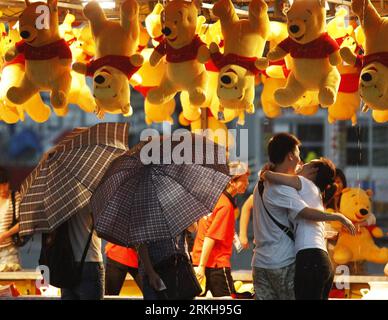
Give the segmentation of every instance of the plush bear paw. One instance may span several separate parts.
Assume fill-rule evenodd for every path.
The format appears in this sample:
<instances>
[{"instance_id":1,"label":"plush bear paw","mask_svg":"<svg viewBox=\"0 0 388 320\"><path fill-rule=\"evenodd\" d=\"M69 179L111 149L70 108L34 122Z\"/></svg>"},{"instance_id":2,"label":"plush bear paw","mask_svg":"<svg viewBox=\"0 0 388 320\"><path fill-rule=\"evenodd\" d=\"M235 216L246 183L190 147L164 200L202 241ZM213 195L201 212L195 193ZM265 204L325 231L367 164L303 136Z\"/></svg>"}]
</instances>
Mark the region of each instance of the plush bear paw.
<instances>
[{"instance_id":1,"label":"plush bear paw","mask_svg":"<svg viewBox=\"0 0 388 320\"><path fill-rule=\"evenodd\" d=\"M130 61L133 66L138 67L142 66L142 65L144 61L144 57L140 54L135 54L130 57Z\"/></svg>"},{"instance_id":2,"label":"plush bear paw","mask_svg":"<svg viewBox=\"0 0 388 320\"><path fill-rule=\"evenodd\" d=\"M278 104L282 106L286 106L286 107L291 105L298 99L295 99L295 96L292 91L286 88L281 88L277 90L276 90L274 94L275 100Z\"/></svg>"},{"instance_id":3,"label":"plush bear paw","mask_svg":"<svg viewBox=\"0 0 388 320\"><path fill-rule=\"evenodd\" d=\"M129 117L133 115L133 111L132 107L128 104L122 107L122 113L124 117Z\"/></svg>"},{"instance_id":4,"label":"plush bear paw","mask_svg":"<svg viewBox=\"0 0 388 320\"><path fill-rule=\"evenodd\" d=\"M67 103L67 98L65 92L61 91L53 91L51 95L51 102L54 108L59 109L60 109L65 107Z\"/></svg>"},{"instance_id":5,"label":"plush bear paw","mask_svg":"<svg viewBox=\"0 0 388 320\"><path fill-rule=\"evenodd\" d=\"M203 90L199 88L197 88L189 92L189 99L191 104L195 106L200 106L204 104L206 100L206 98L205 94Z\"/></svg>"},{"instance_id":6,"label":"plush bear paw","mask_svg":"<svg viewBox=\"0 0 388 320\"><path fill-rule=\"evenodd\" d=\"M325 106L329 106L334 104L336 100L336 93L332 88L328 87L323 87L319 92L318 98L321 105Z\"/></svg>"},{"instance_id":7,"label":"plush bear paw","mask_svg":"<svg viewBox=\"0 0 388 320\"><path fill-rule=\"evenodd\" d=\"M164 97L159 88L156 88L152 89L148 92L146 100L147 99L151 104L155 104L157 105L162 104L163 100Z\"/></svg>"},{"instance_id":8,"label":"plush bear paw","mask_svg":"<svg viewBox=\"0 0 388 320\"><path fill-rule=\"evenodd\" d=\"M11 87L7 92L7 97L12 103L17 104L21 104L25 102L25 100L24 100L21 88L15 87Z\"/></svg>"},{"instance_id":9,"label":"plush bear paw","mask_svg":"<svg viewBox=\"0 0 388 320\"><path fill-rule=\"evenodd\" d=\"M121 11L128 17L133 17L137 15L138 13L139 7L136 1L132 0L128 0L123 3L122 2Z\"/></svg>"},{"instance_id":10,"label":"plush bear paw","mask_svg":"<svg viewBox=\"0 0 388 320\"><path fill-rule=\"evenodd\" d=\"M65 117L67 115L68 111L68 107L66 106L67 107L60 108L56 108L54 107L53 109L55 113L58 117Z\"/></svg>"}]
</instances>

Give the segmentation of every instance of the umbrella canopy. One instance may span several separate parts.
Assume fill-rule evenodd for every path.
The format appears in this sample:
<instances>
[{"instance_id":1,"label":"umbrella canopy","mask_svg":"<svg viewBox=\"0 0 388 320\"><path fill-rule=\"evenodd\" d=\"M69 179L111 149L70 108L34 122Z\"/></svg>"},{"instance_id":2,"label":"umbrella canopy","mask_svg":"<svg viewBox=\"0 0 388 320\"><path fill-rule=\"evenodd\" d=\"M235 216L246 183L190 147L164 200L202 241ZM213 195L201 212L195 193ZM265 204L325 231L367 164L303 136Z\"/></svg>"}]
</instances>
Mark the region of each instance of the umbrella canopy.
<instances>
[{"instance_id":1,"label":"umbrella canopy","mask_svg":"<svg viewBox=\"0 0 388 320\"><path fill-rule=\"evenodd\" d=\"M221 194L230 180L226 163L225 149L202 137L189 133L192 151L199 139L204 147L200 152L193 152L189 159L197 161L187 161L182 164L166 164L162 161L158 164L153 163L145 164L142 158L142 149L147 147L147 143L141 143L131 150L113 161L91 199L90 203L93 211L96 231L99 236L113 243L123 246L130 247L145 242L173 238L202 217L212 212ZM160 154L163 154L163 145L171 143L170 138L158 139ZM179 143L172 141L170 155ZM214 154L213 163L207 159L209 154Z\"/></svg>"},{"instance_id":2,"label":"umbrella canopy","mask_svg":"<svg viewBox=\"0 0 388 320\"><path fill-rule=\"evenodd\" d=\"M128 123L101 123L89 128L76 128L66 136L57 145L44 155L39 164L25 180L21 186L20 223L20 235L27 235L36 232L50 232L82 208L88 204L92 193L99 183L110 163L119 156L128 151Z\"/></svg>"}]
</instances>

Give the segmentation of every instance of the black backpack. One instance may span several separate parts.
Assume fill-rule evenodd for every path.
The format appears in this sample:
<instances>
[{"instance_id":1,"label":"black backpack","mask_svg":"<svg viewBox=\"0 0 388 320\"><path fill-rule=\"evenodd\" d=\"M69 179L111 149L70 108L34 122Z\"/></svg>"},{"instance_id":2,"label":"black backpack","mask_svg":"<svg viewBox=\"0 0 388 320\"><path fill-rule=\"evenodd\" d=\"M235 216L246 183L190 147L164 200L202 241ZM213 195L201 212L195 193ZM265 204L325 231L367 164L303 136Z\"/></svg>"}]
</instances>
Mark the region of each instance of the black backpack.
<instances>
[{"instance_id":1,"label":"black backpack","mask_svg":"<svg viewBox=\"0 0 388 320\"><path fill-rule=\"evenodd\" d=\"M79 264L75 260L73 251L69 235L69 223L66 221L53 231L50 233L46 233L42 234L42 244L39 261L39 265L46 265L49 269L49 281L50 285L60 288L72 288L80 283L83 267L88 249L90 244L93 232L93 226L92 226L87 243L84 250L82 258Z\"/></svg>"}]
</instances>

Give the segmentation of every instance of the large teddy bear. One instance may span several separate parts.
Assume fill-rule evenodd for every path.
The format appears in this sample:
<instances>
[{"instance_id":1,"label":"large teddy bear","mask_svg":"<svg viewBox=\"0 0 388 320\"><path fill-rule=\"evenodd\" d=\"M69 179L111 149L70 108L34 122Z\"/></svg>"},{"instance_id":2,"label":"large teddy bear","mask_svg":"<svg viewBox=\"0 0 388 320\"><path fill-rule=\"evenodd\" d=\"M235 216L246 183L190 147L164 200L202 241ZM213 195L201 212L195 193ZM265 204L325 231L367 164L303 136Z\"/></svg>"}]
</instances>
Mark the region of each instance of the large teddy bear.
<instances>
[{"instance_id":1,"label":"large teddy bear","mask_svg":"<svg viewBox=\"0 0 388 320\"><path fill-rule=\"evenodd\" d=\"M65 40L60 38L58 26L58 8L57 4L58 0L47 0L47 4L43 2L38 2L30 3L29 0L25 0L27 6L20 16L19 23L20 34L23 39L7 52L5 59L10 62L20 53L24 54L25 58L25 73L20 85L12 87L7 91L7 97L12 103L19 104L23 104L39 91L51 91L51 103L55 111L58 115L62 115L66 114L67 98L71 83L71 77L70 73L71 69L72 55L69 47ZM41 10L37 10L39 6L44 6L49 10L48 24L37 25L37 22L42 20L40 16L42 15Z\"/></svg>"},{"instance_id":2,"label":"large teddy bear","mask_svg":"<svg viewBox=\"0 0 388 320\"><path fill-rule=\"evenodd\" d=\"M364 109L369 108L375 110L388 110L388 43L387 39L388 29L388 18L380 16L369 0L352 0L352 9L359 19L365 35L365 57L357 57L351 50L347 49L341 50L341 55L345 61L352 65L356 65L362 68L359 84L359 92L362 99L366 105Z\"/></svg>"},{"instance_id":3,"label":"large teddy bear","mask_svg":"<svg viewBox=\"0 0 388 320\"><path fill-rule=\"evenodd\" d=\"M153 104L163 104L173 99L177 92L188 91L190 102L193 106L201 106L206 99L205 90L207 83L207 76L204 64L210 57L209 51L205 43L201 41L200 37L196 34L198 9L200 8L200 4L195 0L191 2L180 0L174 0L167 3L161 16L164 38L160 44L155 48L150 58L151 65L156 66L166 55L166 71L158 87L151 90L148 94L147 99Z\"/></svg>"},{"instance_id":4,"label":"large teddy bear","mask_svg":"<svg viewBox=\"0 0 388 320\"><path fill-rule=\"evenodd\" d=\"M275 99L280 105L289 106L299 99L307 90L318 91L318 97L319 103L323 106L328 106L335 103L340 81L340 75L336 67L341 61L338 44L325 32L325 25L326 13L324 0L295 0L290 8L287 12L287 21L289 37L268 53L267 57L271 61L276 61L282 59L288 54L292 57L291 72L287 80L286 87L278 89L275 93Z\"/></svg>"},{"instance_id":5,"label":"large teddy bear","mask_svg":"<svg viewBox=\"0 0 388 320\"><path fill-rule=\"evenodd\" d=\"M338 240L334 249L333 258L337 264L345 264L354 261L365 260L376 263L388 263L388 248L379 248L374 242L372 237L381 238L383 234L382 230L375 226L366 227L360 226L359 230L355 236L353 236L342 230L339 233ZM367 191L357 188L345 188L342 193L340 203L340 212L348 218L354 223L360 223L366 220L371 210L371 201L372 191L367 189ZM339 226L332 225L337 228Z\"/></svg>"},{"instance_id":6,"label":"large teddy bear","mask_svg":"<svg viewBox=\"0 0 388 320\"><path fill-rule=\"evenodd\" d=\"M11 102L6 95L10 88L16 86L20 86L25 74L25 60L23 54L18 54L14 59L8 62L3 65L0 83L0 119L9 124L13 124L19 121L24 121L26 112L32 120L39 123L47 121L51 114L51 109L43 101L39 93L35 93L32 97L22 104L16 104ZM2 45L5 52L11 47L13 47L20 39L19 31L11 27L10 26L8 33L2 37L3 43Z\"/></svg>"},{"instance_id":7,"label":"large teddy bear","mask_svg":"<svg viewBox=\"0 0 388 320\"><path fill-rule=\"evenodd\" d=\"M96 52L95 59L88 63L77 63L73 64L73 69L77 72L93 77L93 93L97 106L97 114L101 119L105 112L127 116L131 115L133 111L130 105L130 95L129 80L143 63L143 57L137 53L140 29L139 22L139 8L138 3L134 0L127 0L121 4L121 22L112 21L107 19L103 10L96 1L89 2L84 9L84 15L89 20L92 32L96 45Z\"/></svg>"},{"instance_id":8,"label":"large teddy bear","mask_svg":"<svg viewBox=\"0 0 388 320\"><path fill-rule=\"evenodd\" d=\"M263 69L267 66L266 59L261 58L269 31L269 20L267 12L268 7L264 0L251 0L249 7L249 15L248 19L239 19L231 0L219 0L214 6L212 10L213 14L219 18L221 22L221 28L224 40L224 54L219 53L218 44L212 43L210 47L212 59L219 70L217 94L220 101L220 115L222 119L222 109L232 109L240 111L239 123L244 125L244 111L251 113L255 112L253 103L255 95L255 78L261 69Z\"/></svg>"}]
</instances>

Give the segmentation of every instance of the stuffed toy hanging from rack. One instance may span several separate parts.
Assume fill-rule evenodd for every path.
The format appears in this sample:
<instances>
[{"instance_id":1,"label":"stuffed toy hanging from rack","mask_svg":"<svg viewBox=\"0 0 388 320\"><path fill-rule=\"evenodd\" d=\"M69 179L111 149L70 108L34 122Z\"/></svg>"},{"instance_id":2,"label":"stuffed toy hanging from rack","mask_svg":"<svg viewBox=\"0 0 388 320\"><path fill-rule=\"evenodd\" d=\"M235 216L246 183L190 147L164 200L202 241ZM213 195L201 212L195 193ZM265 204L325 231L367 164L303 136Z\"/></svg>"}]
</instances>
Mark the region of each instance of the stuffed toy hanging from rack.
<instances>
[{"instance_id":1,"label":"stuffed toy hanging from rack","mask_svg":"<svg viewBox=\"0 0 388 320\"><path fill-rule=\"evenodd\" d=\"M7 91L7 97L13 104L22 104L29 100L32 96L40 91L51 91L50 100L56 114L62 116L66 114L67 98L71 82L71 77L70 73L71 69L72 55L69 47L65 40L60 37L58 26L58 0L47 0L47 4L44 2L35 2L31 4L29 0L25 0L26 7L19 17L19 24L20 34L23 40L19 42L6 53L6 61L11 61L19 54L24 54L25 60L25 73L20 85L12 87ZM38 7L49 12L48 17L42 18L42 14Z\"/></svg>"},{"instance_id":2,"label":"stuffed toy hanging from rack","mask_svg":"<svg viewBox=\"0 0 388 320\"><path fill-rule=\"evenodd\" d=\"M96 52L95 59L87 63L73 63L73 69L77 72L93 77L93 93L97 106L96 112L98 117L102 118L106 112L114 114L122 114L126 116L132 115L132 109L130 105L130 94L129 81L135 72L139 69L143 62L143 57L137 53L138 47L140 27L139 26L139 8L138 3L134 0L125 0L121 6L121 21L119 22L108 20L103 10L97 2L93 1L88 3L84 9L84 15L89 21L91 29L96 45Z\"/></svg>"}]
</instances>

